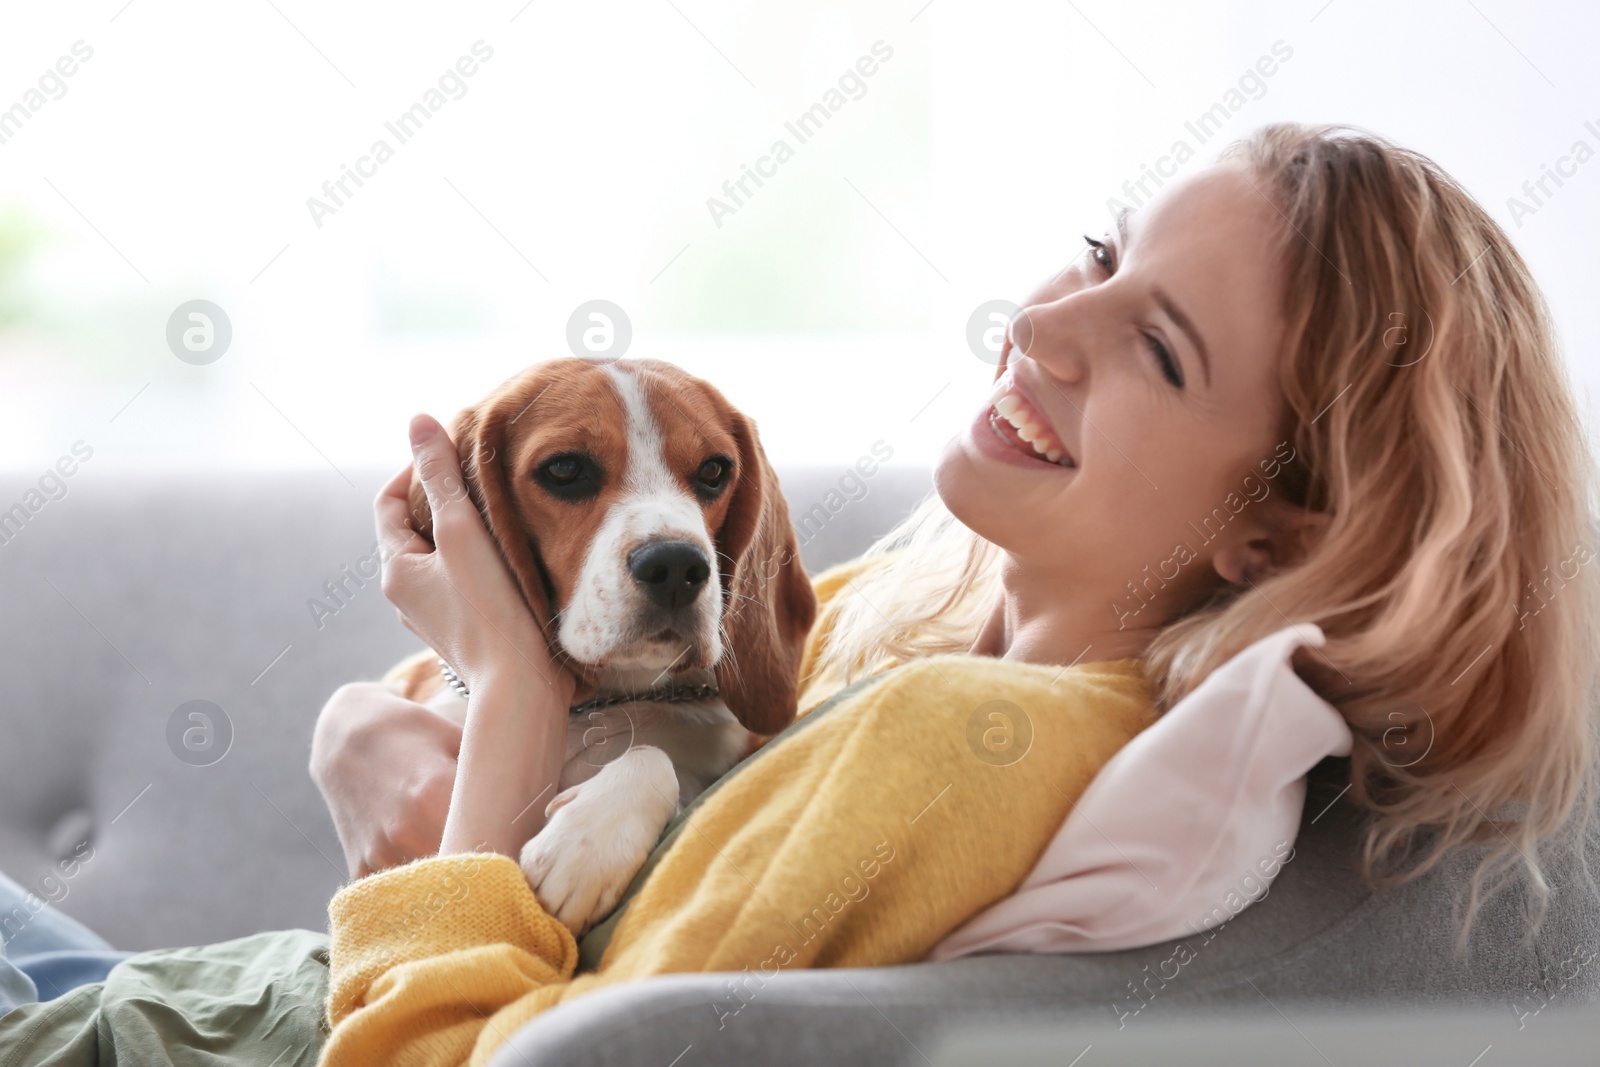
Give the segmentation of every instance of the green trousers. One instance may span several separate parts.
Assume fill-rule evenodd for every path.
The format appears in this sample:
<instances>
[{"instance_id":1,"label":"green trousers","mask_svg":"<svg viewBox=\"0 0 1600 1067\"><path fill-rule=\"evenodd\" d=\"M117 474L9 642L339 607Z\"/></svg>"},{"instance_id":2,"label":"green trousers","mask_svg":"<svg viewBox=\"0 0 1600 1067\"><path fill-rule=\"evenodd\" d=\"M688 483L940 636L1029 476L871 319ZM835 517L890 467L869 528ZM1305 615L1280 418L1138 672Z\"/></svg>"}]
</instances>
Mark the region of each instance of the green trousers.
<instances>
[{"instance_id":1,"label":"green trousers","mask_svg":"<svg viewBox=\"0 0 1600 1067\"><path fill-rule=\"evenodd\" d=\"M328 939L324 933L292 930L260 934L214 945L141 953L113 967L105 982L80 987L52 1001L22 1005L0 1019L0 1067L214 1067L221 1063L251 1067L313 1067L329 1032L323 1010L328 986Z\"/></svg>"}]
</instances>

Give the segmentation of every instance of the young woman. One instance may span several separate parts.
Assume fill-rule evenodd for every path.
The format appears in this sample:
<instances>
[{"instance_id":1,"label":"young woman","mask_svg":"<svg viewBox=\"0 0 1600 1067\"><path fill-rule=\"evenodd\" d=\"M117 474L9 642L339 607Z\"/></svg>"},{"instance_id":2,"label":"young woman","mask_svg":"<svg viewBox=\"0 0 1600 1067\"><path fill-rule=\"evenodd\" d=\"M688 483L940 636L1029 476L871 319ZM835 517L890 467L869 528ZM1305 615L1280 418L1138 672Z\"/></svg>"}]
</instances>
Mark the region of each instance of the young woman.
<instances>
[{"instance_id":1,"label":"young woman","mask_svg":"<svg viewBox=\"0 0 1600 1067\"><path fill-rule=\"evenodd\" d=\"M1377 884L1411 878L1462 842L1498 841L1473 887L1519 863L1538 869L1538 848L1580 804L1590 763L1589 683L1595 656L1589 460L1541 297L1510 241L1481 208L1429 159L1354 131L1281 125L1263 129L1098 238L1028 300L1007 344L995 389L937 463L937 495L863 560L817 581L824 610L807 652L804 709L863 677L819 722L767 748L703 807L631 904L597 972L574 976L576 945L529 892L515 864L517 814L555 778L572 684L546 659L531 663L515 650L543 647L470 504L438 490L457 470L452 446L431 418L413 422L414 448L440 522L437 551L404 530L404 474L378 504L391 552L384 588L410 627L469 675L472 705L451 784L449 732L382 688L347 689L328 710L318 758L354 866L365 871L438 852L350 884L333 902L329 1063L483 1062L521 1023L566 997L613 982L671 971L884 964L914 961L963 920L1018 885L1104 759L1229 657L1292 620L1317 622L1329 642L1297 656L1296 667L1345 716L1355 735L1352 796L1372 810L1365 873ZM1025 708L1035 735L1029 758L999 769L962 746L972 710L991 699ZM395 767L402 743L426 756L412 795L437 801L409 806L397 828L373 810L375 777L328 773L352 764ZM1274 457L1274 490L1203 541L1191 525ZM867 891L828 923L805 923L815 901L856 871ZM1402 766L1392 750L1396 733L1432 740L1426 759ZM370 724L400 720L416 733L404 742ZM1163 583L1131 585L1164 560ZM373 759L369 742L397 746Z\"/></svg>"},{"instance_id":2,"label":"young woman","mask_svg":"<svg viewBox=\"0 0 1600 1067\"><path fill-rule=\"evenodd\" d=\"M527 834L511 827L556 775L574 682L556 669L472 505L442 491L459 473L453 447L433 419L413 421L414 451L434 508L437 551L405 528L404 471L377 502L389 554L383 586L407 625L458 668L473 695L464 732L380 685L345 686L323 710L312 761L357 878L332 902L326 1064L482 1064L525 1022L559 1001L610 984L660 973L909 963L1022 881L1103 762L1234 653L1295 621L1319 624L1328 643L1296 656L1295 668L1345 716L1355 736L1351 796L1372 811L1363 867L1376 885L1408 879L1468 841L1492 845L1472 895L1521 864L1538 879L1539 845L1587 811L1595 599L1590 462L1543 303L1519 255L1489 216L1429 160L1374 137L1332 127L1267 126L1097 237L1025 303L991 394L938 461L935 497L863 559L817 579L823 611L808 643L801 720L709 795L629 903L596 970L580 973L573 935L541 908L513 859ZM1019 708L1033 736L1025 759L990 761L968 739L975 711L996 700ZM1270 463L1273 490L1201 538L1192 527ZM1396 736L1432 742L1423 760L1395 759Z\"/></svg>"}]
</instances>

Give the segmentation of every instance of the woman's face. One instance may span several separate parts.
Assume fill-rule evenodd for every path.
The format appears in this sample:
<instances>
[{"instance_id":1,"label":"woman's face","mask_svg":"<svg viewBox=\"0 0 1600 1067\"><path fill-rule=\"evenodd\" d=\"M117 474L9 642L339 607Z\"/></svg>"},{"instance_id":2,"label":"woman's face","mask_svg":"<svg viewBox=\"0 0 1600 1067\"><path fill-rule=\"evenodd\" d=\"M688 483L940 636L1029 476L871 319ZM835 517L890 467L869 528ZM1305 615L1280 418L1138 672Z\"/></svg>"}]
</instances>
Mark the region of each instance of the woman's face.
<instances>
[{"instance_id":1,"label":"woman's face","mask_svg":"<svg viewBox=\"0 0 1600 1067\"><path fill-rule=\"evenodd\" d=\"M1281 407L1276 371L1284 332L1278 267L1270 250L1282 221L1245 168L1229 163L1197 172L1090 244L1067 268L1029 297L1012 328L993 393L942 455L934 474L938 493L958 520L1001 548L1033 578L1078 596L1104 597L1115 628L1154 627L1223 577L1235 581L1259 572L1252 562L1279 493L1272 479L1293 451L1276 437Z\"/></svg>"}]
</instances>

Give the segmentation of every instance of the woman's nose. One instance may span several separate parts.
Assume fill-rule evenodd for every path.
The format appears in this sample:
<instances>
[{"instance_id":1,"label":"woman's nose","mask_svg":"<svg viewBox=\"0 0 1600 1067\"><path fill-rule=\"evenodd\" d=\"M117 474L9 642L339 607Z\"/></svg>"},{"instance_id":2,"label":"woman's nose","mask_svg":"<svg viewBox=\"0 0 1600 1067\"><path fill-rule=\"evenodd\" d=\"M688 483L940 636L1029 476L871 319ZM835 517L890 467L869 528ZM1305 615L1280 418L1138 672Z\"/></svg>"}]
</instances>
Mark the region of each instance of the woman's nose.
<instances>
[{"instance_id":1,"label":"woman's nose","mask_svg":"<svg viewBox=\"0 0 1600 1067\"><path fill-rule=\"evenodd\" d=\"M1090 310L1073 305L1072 296L1051 302L1031 305L1022 309L1013 320L1009 333L1012 344L1012 358L1020 355L1032 359L1053 376L1064 381L1075 381L1082 378L1088 368L1088 353L1094 349L1092 323L1086 320Z\"/></svg>"}]
</instances>

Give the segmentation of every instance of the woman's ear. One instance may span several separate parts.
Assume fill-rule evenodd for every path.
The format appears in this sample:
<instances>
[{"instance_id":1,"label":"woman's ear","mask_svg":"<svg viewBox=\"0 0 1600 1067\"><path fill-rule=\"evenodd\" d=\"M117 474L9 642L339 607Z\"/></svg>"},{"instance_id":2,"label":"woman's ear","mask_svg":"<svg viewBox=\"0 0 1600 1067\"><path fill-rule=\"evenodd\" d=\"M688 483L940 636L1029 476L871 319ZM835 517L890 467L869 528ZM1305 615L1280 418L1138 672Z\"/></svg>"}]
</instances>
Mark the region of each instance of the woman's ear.
<instances>
[{"instance_id":1,"label":"woman's ear","mask_svg":"<svg viewBox=\"0 0 1600 1067\"><path fill-rule=\"evenodd\" d=\"M1212 557L1212 566L1223 580L1234 585L1255 584L1298 562L1316 546L1332 518L1331 514L1291 504L1279 498L1270 498L1251 504L1224 533L1220 544Z\"/></svg>"}]
</instances>

